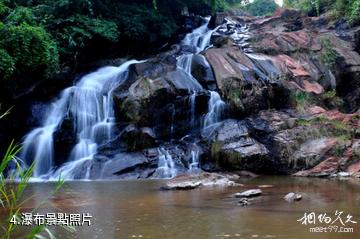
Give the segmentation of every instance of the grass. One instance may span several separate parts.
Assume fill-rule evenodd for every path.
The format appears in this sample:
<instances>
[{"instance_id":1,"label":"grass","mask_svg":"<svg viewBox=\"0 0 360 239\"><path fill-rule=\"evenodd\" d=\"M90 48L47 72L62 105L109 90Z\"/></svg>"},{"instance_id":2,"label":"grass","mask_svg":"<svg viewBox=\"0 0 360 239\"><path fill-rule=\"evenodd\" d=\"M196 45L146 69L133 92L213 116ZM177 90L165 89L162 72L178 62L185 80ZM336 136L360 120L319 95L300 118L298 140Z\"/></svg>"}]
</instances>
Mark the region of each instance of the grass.
<instances>
[{"instance_id":1,"label":"grass","mask_svg":"<svg viewBox=\"0 0 360 239\"><path fill-rule=\"evenodd\" d=\"M329 38L323 38L321 39L322 51L320 57L320 61L326 66L330 68L332 70L335 68L337 56L337 52L334 49L334 47Z\"/></svg>"},{"instance_id":2,"label":"grass","mask_svg":"<svg viewBox=\"0 0 360 239\"><path fill-rule=\"evenodd\" d=\"M337 138L339 142L346 142L350 140L355 137L356 129L350 125L344 122L337 120L331 120L325 117L322 116L309 119L299 119L295 122L301 126L319 126L319 134L321 135L325 135Z\"/></svg>"},{"instance_id":3,"label":"grass","mask_svg":"<svg viewBox=\"0 0 360 239\"><path fill-rule=\"evenodd\" d=\"M292 92L290 95L290 100L299 112L303 112L305 111L307 107L311 105L312 101L311 95L309 93L300 91L295 91L297 92Z\"/></svg>"},{"instance_id":4,"label":"grass","mask_svg":"<svg viewBox=\"0 0 360 239\"><path fill-rule=\"evenodd\" d=\"M5 153L0 164L0 205L5 213L4 217L6 221L5 222L1 221L0 226L0 239L8 239L13 238L14 233L16 233L19 228L17 224L12 222L22 222L20 217L22 210L22 206L31 199L33 198L33 195L24 199L24 193L33 174L34 164L31 165L27 168L23 167L21 161L17 158L17 154L21 151L21 146L12 141ZM43 225L32 226L30 233L25 236L26 239L42 239L47 238L54 239L56 238L49 228ZM65 181L59 178L55 185L54 189L31 211L31 214L35 212L60 190ZM10 109L0 116L1 119L10 113ZM67 231L75 232L75 228L68 226ZM14 165L15 169L11 172L9 172L10 165Z\"/></svg>"}]
</instances>

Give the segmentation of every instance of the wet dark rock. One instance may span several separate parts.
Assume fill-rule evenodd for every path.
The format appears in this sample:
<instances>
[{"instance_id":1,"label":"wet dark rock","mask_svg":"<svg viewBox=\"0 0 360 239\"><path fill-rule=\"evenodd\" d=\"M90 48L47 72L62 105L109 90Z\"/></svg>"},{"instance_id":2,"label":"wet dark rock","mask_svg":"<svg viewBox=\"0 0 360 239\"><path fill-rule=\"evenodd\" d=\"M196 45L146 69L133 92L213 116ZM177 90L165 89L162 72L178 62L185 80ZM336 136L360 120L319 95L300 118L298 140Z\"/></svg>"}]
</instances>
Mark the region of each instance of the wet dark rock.
<instances>
[{"instance_id":1,"label":"wet dark rock","mask_svg":"<svg viewBox=\"0 0 360 239\"><path fill-rule=\"evenodd\" d=\"M139 129L134 125L130 125L125 128L125 129L122 135L122 138L127 145L129 151L140 151L146 148L149 148L157 146L156 136L152 130L153 129L145 127L140 129Z\"/></svg>"},{"instance_id":2,"label":"wet dark rock","mask_svg":"<svg viewBox=\"0 0 360 239\"><path fill-rule=\"evenodd\" d=\"M211 28L214 28L224 23L225 21L225 19L228 14L224 13L216 13L215 15L211 17L209 24L210 29Z\"/></svg>"},{"instance_id":3,"label":"wet dark rock","mask_svg":"<svg viewBox=\"0 0 360 239\"><path fill-rule=\"evenodd\" d=\"M106 157L99 155L95 156L95 160L94 165L92 168L91 177L96 179L99 178L103 179L128 178L147 178L154 172L157 165L156 159L150 159L142 153L138 152L133 153L123 152L122 153L118 153L110 157ZM151 169L151 173L147 171Z\"/></svg>"},{"instance_id":4,"label":"wet dark rock","mask_svg":"<svg viewBox=\"0 0 360 239\"><path fill-rule=\"evenodd\" d=\"M164 55L172 55L169 53L152 58L147 61L133 66L130 70L127 79L120 84L114 92L115 110L117 117L122 121L134 124L138 128L148 127L153 129L157 137L162 138L168 138L182 136L194 127L191 123L191 117L189 97L194 91L198 92L195 101L195 114L196 120L195 124L199 124L200 116L206 112L207 108L208 96L202 89L201 85L184 71L177 68L175 62L169 62L164 59Z\"/></svg>"},{"instance_id":5,"label":"wet dark rock","mask_svg":"<svg viewBox=\"0 0 360 239\"><path fill-rule=\"evenodd\" d=\"M204 56L202 55L194 55L192 60L192 74L199 82L203 87L207 89L214 90L216 89L216 82L211 67Z\"/></svg>"},{"instance_id":6,"label":"wet dark rock","mask_svg":"<svg viewBox=\"0 0 360 239\"><path fill-rule=\"evenodd\" d=\"M54 139L55 161L55 165L59 166L69 158L70 156L71 151L73 147L77 142L76 134L74 129L72 125L72 119L69 118L64 120L61 124L60 129L54 133Z\"/></svg>"},{"instance_id":7,"label":"wet dark rock","mask_svg":"<svg viewBox=\"0 0 360 239\"><path fill-rule=\"evenodd\" d=\"M251 205L251 203L252 199L246 198L240 198L238 202L238 204L244 207L247 206Z\"/></svg>"},{"instance_id":8,"label":"wet dark rock","mask_svg":"<svg viewBox=\"0 0 360 239\"><path fill-rule=\"evenodd\" d=\"M213 128L204 129L202 134L211 144L211 154L219 167L234 170L248 170L257 172L262 170L268 163L268 154L269 152L265 146L249 136L249 130L246 121L227 120L220 123Z\"/></svg>"}]
</instances>

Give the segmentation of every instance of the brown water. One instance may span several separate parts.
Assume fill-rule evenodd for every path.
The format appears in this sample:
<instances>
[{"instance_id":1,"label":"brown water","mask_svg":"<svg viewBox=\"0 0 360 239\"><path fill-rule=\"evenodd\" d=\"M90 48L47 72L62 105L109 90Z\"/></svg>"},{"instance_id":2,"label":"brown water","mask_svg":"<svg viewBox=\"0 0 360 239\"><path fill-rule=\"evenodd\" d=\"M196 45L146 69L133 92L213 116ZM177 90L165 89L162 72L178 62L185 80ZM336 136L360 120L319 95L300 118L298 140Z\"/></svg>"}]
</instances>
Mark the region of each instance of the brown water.
<instances>
[{"instance_id":1,"label":"brown water","mask_svg":"<svg viewBox=\"0 0 360 239\"><path fill-rule=\"evenodd\" d=\"M206 188L189 191L162 191L158 189L165 181L122 181L100 182L69 182L56 197L52 198L46 209L40 209L41 213L49 212L90 213L93 217L91 226L78 227L76 234L69 234L62 229L50 227L58 238L65 239L77 238L82 239L98 238L102 239L123 238L188 239L223 238L274 238L295 239L320 238L324 239L341 238L360 239L360 180L351 179L347 180L337 180L279 177L261 177L255 179L243 180L244 187L226 188ZM330 225L318 223L312 226L306 226L297 221L306 212L326 213L334 219L335 210L344 211L343 220L344 222L348 213L353 216L352 220L359 224L346 224L347 228L353 228L354 232L350 233L331 232L323 233L310 232L310 227ZM274 186L267 188L263 188L263 196L246 207L239 206L232 194L248 188L254 188L265 184ZM37 195L29 204L29 209L38 202L52 189L53 185L49 183L33 183L29 188L28 195ZM305 196L302 201L294 203L288 203L281 198L286 194L293 191L300 192Z\"/></svg>"}]
</instances>

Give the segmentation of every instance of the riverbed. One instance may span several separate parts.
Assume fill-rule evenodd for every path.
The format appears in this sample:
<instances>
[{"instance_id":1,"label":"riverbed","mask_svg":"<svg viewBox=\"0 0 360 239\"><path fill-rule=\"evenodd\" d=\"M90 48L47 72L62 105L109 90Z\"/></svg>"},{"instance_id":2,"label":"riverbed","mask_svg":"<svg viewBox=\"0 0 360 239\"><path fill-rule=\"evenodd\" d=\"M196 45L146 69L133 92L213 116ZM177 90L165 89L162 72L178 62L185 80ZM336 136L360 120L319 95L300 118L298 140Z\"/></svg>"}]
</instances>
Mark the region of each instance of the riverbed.
<instances>
[{"instance_id":1,"label":"riverbed","mask_svg":"<svg viewBox=\"0 0 360 239\"><path fill-rule=\"evenodd\" d=\"M189 191L163 191L159 189L166 181L163 180L127 181L79 181L67 182L56 196L52 197L38 212L42 213L51 212L76 213L89 213L92 217L90 226L77 227L77 233L71 234L58 227L49 227L59 239L82 239L99 238L103 239L140 238L170 239L243 238L273 238L296 239L317 238L322 239L343 238L356 239L360 238L360 179L326 179L279 177L260 177L251 179L241 179L240 183L244 186L225 188L202 188ZM324 214L335 221L335 211L343 212L342 217L344 223L348 214L353 217L351 221L359 223L348 222L343 228L353 228L353 232L339 232L341 225L339 220L333 224L321 223L317 217L314 224L304 225L303 216L314 212L316 217ZM27 196L36 195L26 205L26 212L32 209L36 204L40 203L53 188L53 183L31 183L27 191ZM239 205L234 193L259 187L263 190L263 195L253 200L250 205L244 206ZM288 192L299 192L304 197L300 202L287 203L283 198ZM327 232L310 232L310 228L335 226L339 226L338 232Z\"/></svg>"}]
</instances>

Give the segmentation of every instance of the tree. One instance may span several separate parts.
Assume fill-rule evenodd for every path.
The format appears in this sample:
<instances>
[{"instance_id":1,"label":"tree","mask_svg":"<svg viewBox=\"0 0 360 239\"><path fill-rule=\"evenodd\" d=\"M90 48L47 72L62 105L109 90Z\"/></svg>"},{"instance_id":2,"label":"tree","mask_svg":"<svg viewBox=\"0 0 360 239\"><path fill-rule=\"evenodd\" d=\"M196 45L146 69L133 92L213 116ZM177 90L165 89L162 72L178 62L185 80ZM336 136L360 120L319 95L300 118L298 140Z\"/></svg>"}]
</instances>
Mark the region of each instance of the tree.
<instances>
[{"instance_id":1,"label":"tree","mask_svg":"<svg viewBox=\"0 0 360 239\"><path fill-rule=\"evenodd\" d=\"M258 16L271 15L275 12L278 7L274 0L254 0L254 1L246 6L246 10L251 14L255 16Z\"/></svg>"}]
</instances>

